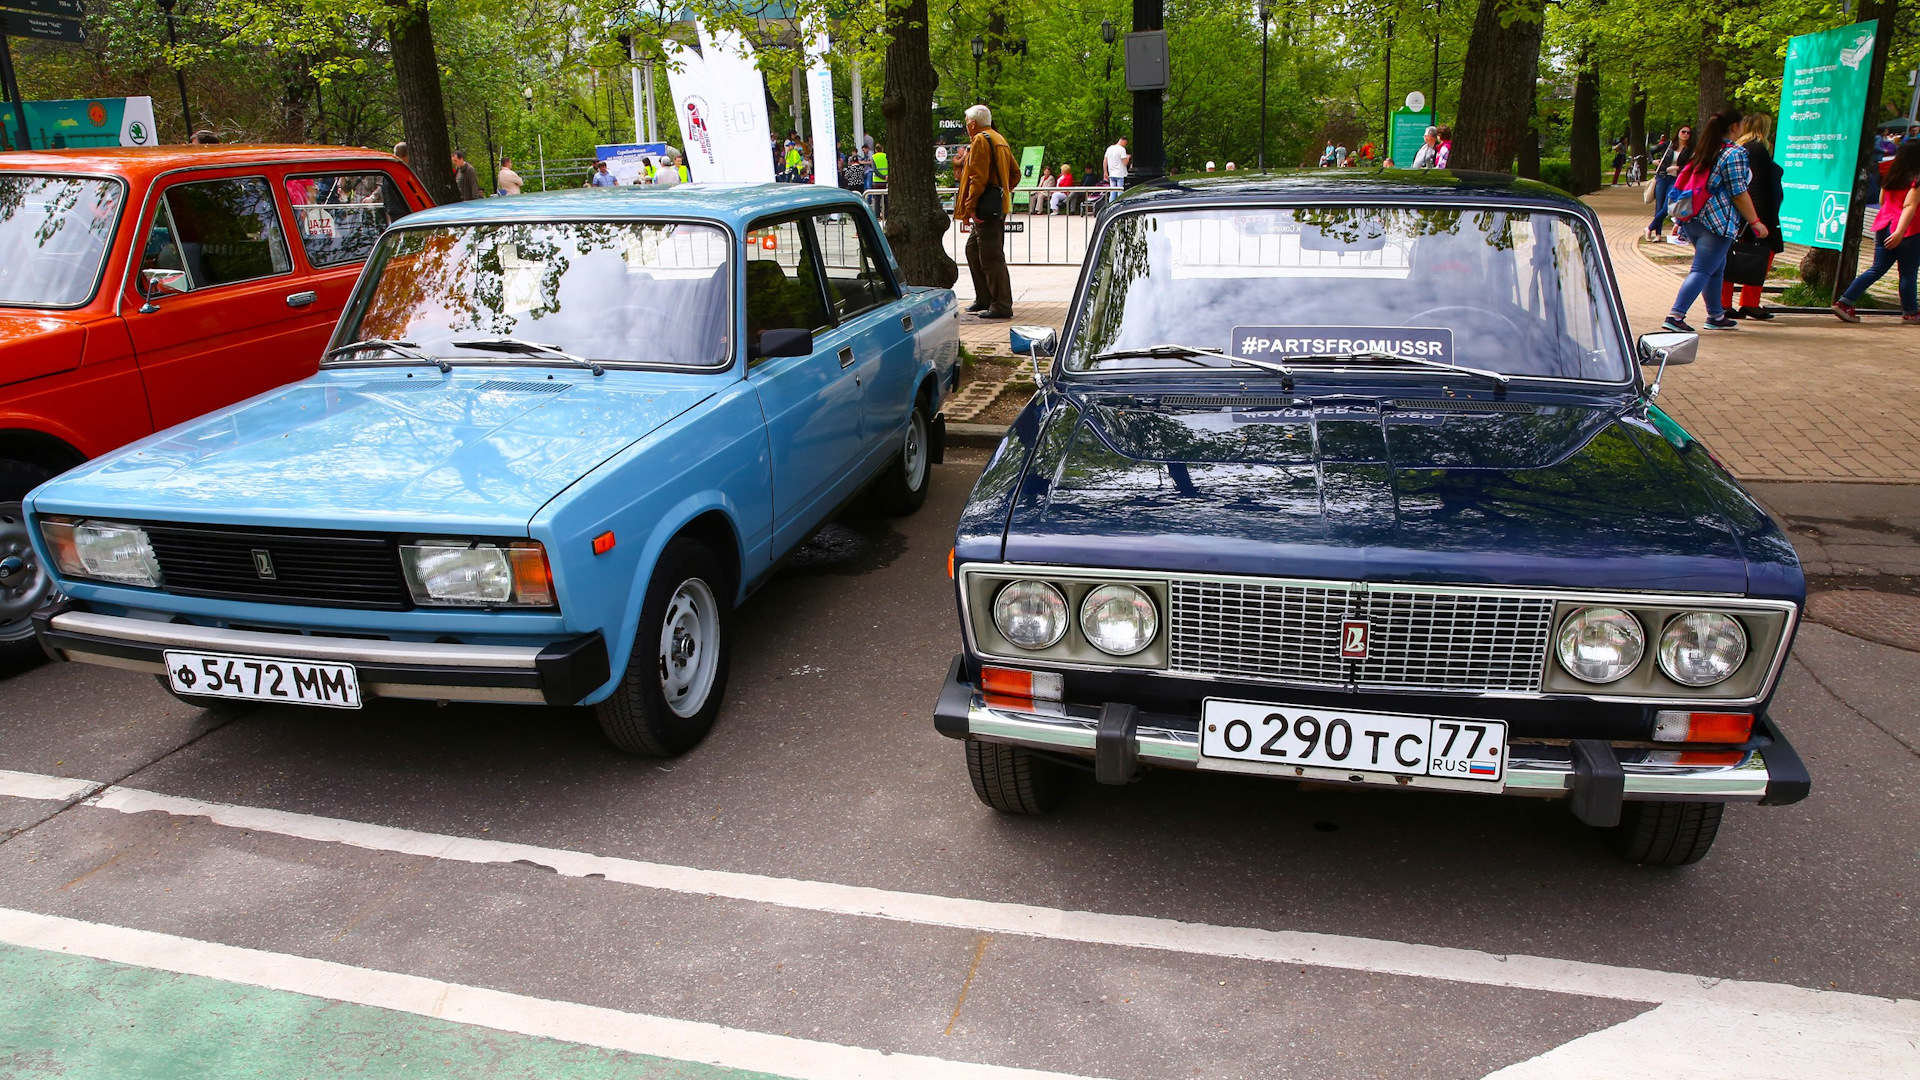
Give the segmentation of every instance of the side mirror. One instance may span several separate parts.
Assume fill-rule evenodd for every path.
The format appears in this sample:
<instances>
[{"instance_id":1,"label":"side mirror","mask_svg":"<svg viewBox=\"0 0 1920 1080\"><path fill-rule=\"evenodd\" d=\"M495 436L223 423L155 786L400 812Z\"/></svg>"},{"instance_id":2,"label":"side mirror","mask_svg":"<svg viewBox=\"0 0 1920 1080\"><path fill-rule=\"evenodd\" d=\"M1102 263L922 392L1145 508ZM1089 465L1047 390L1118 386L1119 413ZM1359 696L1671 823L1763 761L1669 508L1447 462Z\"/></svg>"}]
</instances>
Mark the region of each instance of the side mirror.
<instances>
[{"instance_id":1,"label":"side mirror","mask_svg":"<svg viewBox=\"0 0 1920 1080\"><path fill-rule=\"evenodd\" d=\"M1639 361L1642 365L1658 364L1663 365L1684 365L1693 363L1696 359L1699 337L1696 333L1655 333L1642 336L1638 341Z\"/></svg>"},{"instance_id":2,"label":"side mirror","mask_svg":"<svg viewBox=\"0 0 1920 1080\"><path fill-rule=\"evenodd\" d=\"M176 269L145 269L140 272L139 289L140 295L149 300L166 293L183 293L187 291L185 271Z\"/></svg>"},{"instance_id":3,"label":"side mirror","mask_svg":"<svg viewBox=\"0 0 1920 1080\"><path fill-rule=\"evenodd\" d=\"M1054 357L1057 345L1057 333L1053 328L1039 325L1016 325L1009 328L1009 343L1012 353L1038 357Z\"/></svg>"},{"instance_id":4,"label":"side mirror","mask_svg":"<svg viewBox=\"0 0 1920 1080\"><path fill-rule=\"evenodd\" d=\"M799 356L810 355L814 350L812 331L795 328L782 328L763 331L750 348L750 356L756 358Z\"/></svg>"}]
</instances>

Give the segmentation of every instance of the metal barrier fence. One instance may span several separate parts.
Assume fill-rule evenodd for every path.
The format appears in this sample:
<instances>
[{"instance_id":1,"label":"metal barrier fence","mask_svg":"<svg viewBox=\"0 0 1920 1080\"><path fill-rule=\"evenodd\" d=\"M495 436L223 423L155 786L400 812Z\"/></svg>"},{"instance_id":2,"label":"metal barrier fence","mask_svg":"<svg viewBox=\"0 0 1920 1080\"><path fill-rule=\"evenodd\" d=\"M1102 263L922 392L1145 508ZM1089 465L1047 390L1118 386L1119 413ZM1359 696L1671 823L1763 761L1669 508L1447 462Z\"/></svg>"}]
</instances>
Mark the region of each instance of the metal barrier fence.
<instances>
[{"instance_id":1,"label":"metal barrier fence","mask_svg":"<svg viewBox=\"0 0 1920 1080\"><path fill-rule=\"evenodd\" d=\"M1037 188L1016 190L1014 211L1006 219L1004 243L1007 262L1012 265L1080 265L1086 255L1095 214L1112 191L1105 187ZM964 247L968 233L956 222L951 222L945 237L946 248L957 263L965 263ZM877 216L885 221L888 194L883 189L864 193ZM957 188L938 188L944 209L951 211Z\"/></svg>"}]
</instances>

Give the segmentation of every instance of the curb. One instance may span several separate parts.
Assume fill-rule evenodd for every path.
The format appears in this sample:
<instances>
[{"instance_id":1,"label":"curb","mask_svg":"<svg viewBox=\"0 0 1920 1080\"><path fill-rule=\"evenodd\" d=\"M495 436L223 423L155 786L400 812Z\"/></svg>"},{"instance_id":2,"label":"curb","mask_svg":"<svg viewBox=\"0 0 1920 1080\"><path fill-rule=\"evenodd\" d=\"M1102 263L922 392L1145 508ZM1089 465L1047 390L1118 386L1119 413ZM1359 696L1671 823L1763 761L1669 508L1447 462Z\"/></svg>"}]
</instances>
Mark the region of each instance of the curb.
<instances>
[{"instance_id":1,"label":"curb","mask_svg":"<svg viewBox=\"0 0 1920 1080\"><path fill-rule=\"evenodd\" d=\"M945 426L947 445L953 446L990 449L998 446L1007 432L1006 426L987 424L960 423L950 423Z\"/></svg>"}]
</instances>

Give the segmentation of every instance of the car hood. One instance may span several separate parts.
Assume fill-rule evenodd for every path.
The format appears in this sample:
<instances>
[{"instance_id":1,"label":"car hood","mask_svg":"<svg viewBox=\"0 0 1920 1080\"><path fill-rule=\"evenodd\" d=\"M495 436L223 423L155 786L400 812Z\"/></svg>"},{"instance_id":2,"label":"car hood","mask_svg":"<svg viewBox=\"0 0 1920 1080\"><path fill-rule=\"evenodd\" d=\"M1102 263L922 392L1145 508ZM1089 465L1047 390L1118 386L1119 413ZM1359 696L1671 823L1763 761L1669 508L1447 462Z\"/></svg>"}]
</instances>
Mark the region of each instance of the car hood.
<instances>
[{"instance_id":1,"label":"car hood","mask_svg":"<svg viewBox=\"0 0 1920 1080\"><path fill-rule=\"evenodd\" d=\"M706 397L711 389L672 385L672 377L622 371L597 378L537 369L507 372L458 367L452 375L369 371L326 372L169 430L83 466L39 489L33 503L38 512L110 514L131 518L342 527L387 524L486 524L522 529L541 506L595 467Z\"/></svg>"},{"instance_id":2,"label":"car hood","mask_svg":"<svg viewBox=\"0 0 1920 1080\"><path fill-rule=\"evenodd\" d=\"M1004 552L1007 561L1389 582L1476 583L1582 588L1742 593L1748 583L1739 541L1670 453L1649 453L1645 440L1660 436L1622 416L1622 404L1557 404L1441 399L1423 402L1339 397L1304 401L1228 399L1196 405L1151 398L1056 400L1009 513Z\"/></svg>"}]
</instances>

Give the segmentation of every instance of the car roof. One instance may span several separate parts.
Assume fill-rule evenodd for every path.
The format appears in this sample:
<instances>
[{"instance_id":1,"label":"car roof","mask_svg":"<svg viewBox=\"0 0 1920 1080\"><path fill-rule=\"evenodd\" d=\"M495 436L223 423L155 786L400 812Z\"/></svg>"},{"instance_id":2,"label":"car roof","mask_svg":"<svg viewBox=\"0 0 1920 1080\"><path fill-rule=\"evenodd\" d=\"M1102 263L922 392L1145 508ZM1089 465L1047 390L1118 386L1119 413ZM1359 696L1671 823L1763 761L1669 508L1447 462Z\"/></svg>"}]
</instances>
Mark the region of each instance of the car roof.
<instances>
[{"instance_id":1,"label":"car roof","mask_svg":"<svg viewBox=\"0 0 1920 1080\"><path fill-rule=\"evenodd\" d=\"M400 160L385 151L353 147L315 145L258 144L193 144L149 147L106 147L0 152L0 171L96 173L142 179L180 168L202 168L236 165L379 159L396 163Z\"/></svg>"},{"instance_id":2,"label":"car roof","mask_svg":"<svg viewBox=\"0 0 1920 1080\"><path fill-rule=\"evenodd\" d=\"M1138 208L1145 204L1175 204L1185 201L1244 201L1249 203L1334 200L1509 203L1531 205L1552 204L1585 217L1590 209L1559 188L1501 173L1443 170L1324 168L1208 175L1200 178L1173 179L1140 185L1115 202L1117 208Z\"/></svg>"},{"instance_id":3,"label":"car roof","mask_svg":"<svg viewBox=\"0 0 1920 1080\"><path fill-rule=\"evenodd\" d=\"M715 219L739 228L767 215L810 208L851 207L863 204L856 193L823 185L779 183L752 184L684 183L668 187L641 186L583 187L449 204L408 216L404 227L496 221L544 221L603 220L608 218L691 217Z\"/></svg>"}]
</instances>

